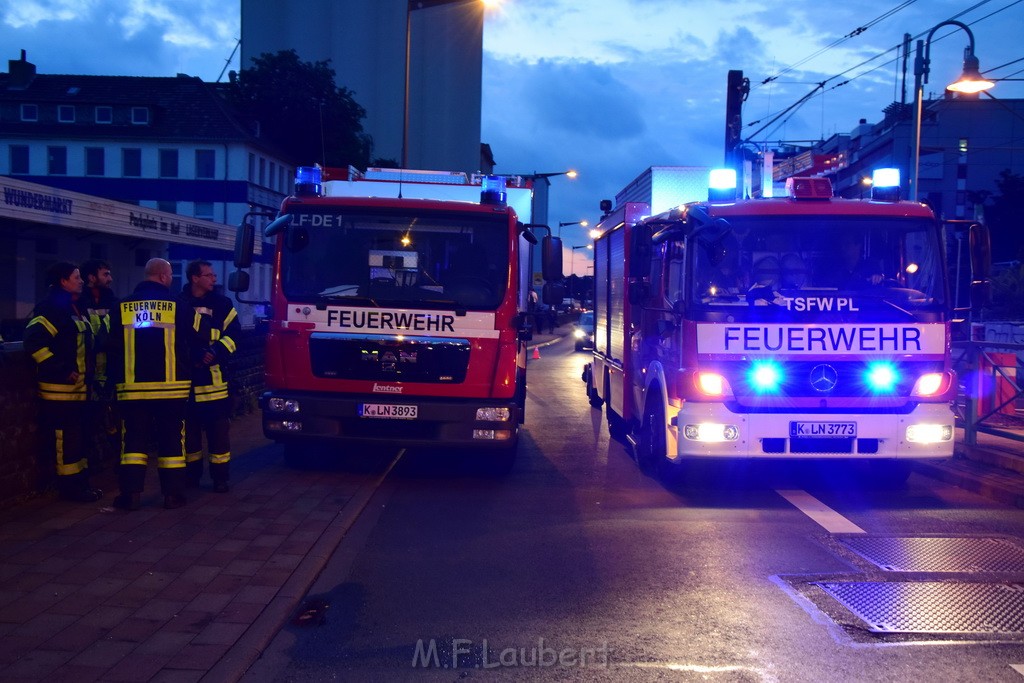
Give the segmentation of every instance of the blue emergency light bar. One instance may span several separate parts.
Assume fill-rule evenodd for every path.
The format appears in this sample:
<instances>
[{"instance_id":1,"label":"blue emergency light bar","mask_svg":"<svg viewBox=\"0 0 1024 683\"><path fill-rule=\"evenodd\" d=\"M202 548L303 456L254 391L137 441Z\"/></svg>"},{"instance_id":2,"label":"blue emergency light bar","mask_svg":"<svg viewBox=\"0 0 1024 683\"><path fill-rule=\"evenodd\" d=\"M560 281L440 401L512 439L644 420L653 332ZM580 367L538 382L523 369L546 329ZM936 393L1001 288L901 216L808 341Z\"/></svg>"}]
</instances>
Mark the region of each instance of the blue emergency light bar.
<instances>
[{"instance_id":1,"label":"blue emergency light bar","mask_svg":"<svg viewBox=\"0 0 1024 683\"><path fill-rule=\"evenodd\" d=\"M481 181L481 190L480 203L485 204L505 206L507 201L506 184L506 180L505 176L497 175L485 175Z\"/></svg>"},{"instance_id":2,"label":"blue emergency light bar","mask_svg":"<svg viewBox=\"0 0 1024 683\"><path fill-rule=\"evenodd\" d=\"M728 168L711 169L709 176L708 201L713 202L730 202L735 200L736 196L737 181L736 170Z\"/></svg>"},{"instance_id":3,"label":"blue emergency light bar","mask_svg":"<svg viewBox=\"0 0 1024 683\"><path fill-rule=\"evenodd\" d=\"M322 196L322 168L315 166L311 167L307 166L303 166L296 169L294 190L295 196Z\"/></svg>"},{"instance_id":4,"label":"blue emergency light bar","mask_svg":"<svg viewBox=\"0 0 1024 683\"><path fill-rule=\"evenodd\" d=\"M879 201L899 201L900 197L900 173L898 168L881 168L873 171L872 178L872 190L871 194L872 200Z\"/></svg>"}]
</instances>

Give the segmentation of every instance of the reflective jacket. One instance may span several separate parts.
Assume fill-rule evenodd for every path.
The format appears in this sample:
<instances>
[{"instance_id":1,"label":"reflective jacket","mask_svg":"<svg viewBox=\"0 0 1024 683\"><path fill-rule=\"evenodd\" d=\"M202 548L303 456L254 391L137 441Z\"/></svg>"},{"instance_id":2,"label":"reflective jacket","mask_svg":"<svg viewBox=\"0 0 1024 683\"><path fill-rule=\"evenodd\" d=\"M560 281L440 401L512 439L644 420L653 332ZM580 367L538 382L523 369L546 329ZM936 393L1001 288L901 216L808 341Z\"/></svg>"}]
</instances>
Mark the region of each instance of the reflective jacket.
<instances>
[{"instance_id":1,"label":"reflective jacket","mask_svg":"<svg viewBox=\"0 0 1024 683\"><path fill-rule=\"evenodd\" d=\"M92 375L92 335L89 323L76 307L69 292L53 287L48 297L37 305L25 331L24 348L35 361L39 396L45 400L64 401L85 401L88 397L87 387ZM68 377L75 372L79 373L77 381L72 382Z\"/></svg>"},{"instance_id":2,"label":"reflective jacket","mask_svg":"<svg viewBox=\"0 0 1024 683\"><path fill-rule=\"evenodd\" d=\"M190 307L171 294L170 290L159 283L147 280L140 283L131 294L120 302L111 316L111 336L108 351L108 373L111 381L115 382L118 400L188 399L190 389L191 360L199 342L200 316Z\"/></svg>"},{"instance_id":3,"label":"reflective jacket","mask_svg":"<svg viewBox=\"0 0 1024 683\"><path fill-rule=\"evenodd\" d=\"M118 302L112 291L104 288L100 290L100 296L98 301L93 296L91 291L87 287L79 303L80 308L84 309L91 327L94 338L95 358L95 379L98 384L103 385L107 382L107 356L106 351L109 343L111 316Z\"/></svg>"},{"instance_id":4,"label":"reflective jacket","mask_svg":"<svg viewBox=\"0 0 1024 683\"><path fill-rule=\"evenodd\" d=\"M191 306L202 318L200 332L202 339L202 348L193 364L192 381L194 398L198 402L212 401L228 398L228 379L225 372L227 361L236 351L241 328L235 308L229 298L216 292L210 292L201 297L196 297L191 294L191 285L186 285L182 293L182 299ZM213 353L214 359L210 365L204 365L201 360L206 351Z\"/></svg>"}]
</instances>

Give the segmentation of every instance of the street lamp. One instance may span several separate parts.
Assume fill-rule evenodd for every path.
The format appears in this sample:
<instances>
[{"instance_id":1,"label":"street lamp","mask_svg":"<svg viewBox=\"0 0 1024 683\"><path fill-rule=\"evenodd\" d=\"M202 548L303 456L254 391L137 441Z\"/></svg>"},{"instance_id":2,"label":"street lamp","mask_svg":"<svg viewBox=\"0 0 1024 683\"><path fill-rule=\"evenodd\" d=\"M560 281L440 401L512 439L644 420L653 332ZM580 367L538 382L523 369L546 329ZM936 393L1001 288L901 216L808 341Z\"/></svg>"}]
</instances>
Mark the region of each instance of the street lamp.
<instances>
[{"instance_id":1,"label":"street lamp","mask_svg":"<svg viewBox=\"0 0 1024 683\"><path fill-rule=\"evenodd\" d=\"M589 226L589 222L585 219L579 221L559 222L558 225L559 230L558 231L559 237L561 227L565 227L575 225L579 225L583 227Z\"/></svg>"},{"instance_id":2,"label":"street lamp","mask_svg":"<svg viewBox=\"0 0 1024 683\"><path fill-rule=\"evenodd\" d=\"M920 165L923 98L923 85L927 83L930 69L930 47L934 33L940 28L948 25L963 29L968 34L969 44L965 49L963 72L959 79L945 88L950 91L968 94L975 94L992 88L995 84L981 76L978 60L974 53L975 43L973 34L967 24L954 20L948 20L935 25L928 33L925 41L917 40L914 69L915 81L915 126L910 193L910 199L917 201L919 194L919 171Z\"/></svg>"},{"instance_id":3,"label":"street lamp","mask_svg":"<svg viewBox=\"0 0 1024 683\"><path fill-rule=\"evenodd\" d=\"M462 5L479 4L485 8L496 5L498 0L407 0L404 85L402 146L401 151L401 168L408 168L408 151L410 116L410 82L411 60L412 23L412 13L417 10L427 9L444 5Z\"/></svg>"}]
</instances>

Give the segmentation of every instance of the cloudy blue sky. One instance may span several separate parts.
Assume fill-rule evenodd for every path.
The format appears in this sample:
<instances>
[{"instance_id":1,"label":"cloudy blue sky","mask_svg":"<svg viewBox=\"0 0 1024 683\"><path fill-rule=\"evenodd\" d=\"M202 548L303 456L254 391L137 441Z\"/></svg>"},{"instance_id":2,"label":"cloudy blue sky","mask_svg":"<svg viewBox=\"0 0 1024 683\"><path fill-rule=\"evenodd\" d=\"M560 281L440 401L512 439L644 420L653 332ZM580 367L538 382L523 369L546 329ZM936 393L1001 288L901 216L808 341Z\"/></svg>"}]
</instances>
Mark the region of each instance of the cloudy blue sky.
<instances>
[{"instance_id":1,"label":"cloudy blue sky","mask_svg":"<svg viewBox=\"0 0 1024 683\"><path fill-rule=\"evenodd\" d=\"M753 84L744 115L746 137L824 82L823 90L797 109L753 138L758 141L807 141L850 131L862 117L877 122L885 105L901 98L901 63L896 49L905 33L920 39L937 23L954 18L971 26L982 71L995 78L1024 78L1024 0L869 0L862 2L796 0L774 3L751 0L502 0L503 6L488 13L485 25L483 140L492 146L500 172L549 172L572 168L579 170L579 179L554 178L550 198L550 222L598 218L598 205L651 165L716 165L722 162L727 70L741 69ZM24 48L41 72L164 76L182 72L212 81L220 77L239 36L239 2L225 0L0 0L0 43L11 60ZM936 94L960 73L966 33L944 27L933 37L931 78L926 90ZM1024 98L1024 82L1000 82L992 93L999 98ZM912 65L906 95L913 98ZM575 228L566 228L563 237L573 241ZM228 68L239 68L237 54Z\"/></svg>"}]
</instances>

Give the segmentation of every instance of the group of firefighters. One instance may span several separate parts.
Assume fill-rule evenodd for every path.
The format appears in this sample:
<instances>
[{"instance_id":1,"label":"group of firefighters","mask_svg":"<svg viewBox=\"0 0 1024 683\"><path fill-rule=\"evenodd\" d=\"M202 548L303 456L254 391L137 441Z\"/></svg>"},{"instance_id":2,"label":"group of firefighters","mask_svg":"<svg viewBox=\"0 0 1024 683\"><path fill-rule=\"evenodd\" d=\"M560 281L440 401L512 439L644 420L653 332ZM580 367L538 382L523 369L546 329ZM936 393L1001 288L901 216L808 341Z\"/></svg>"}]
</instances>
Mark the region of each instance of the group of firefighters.
<instances>
[{"instance_id":1,"label":"group of firefighters","mask_svg":"<svg viewBox=\"0 0 1024 683\"><path fill-rule=\"evenodd\" d=\"M204 469L203 436L205 432L210 474L215 492L228 492L230 452L229 431L230 406L226 362L236 351L241 327L231 300L215 290L216 275L209 261L195 260L187 265L181 293L172 292L173 271L169 262L155 257L146 264L144 277L131 294L119 301L112 292L110 264L101 260L89 260L79 266L69 262L57 262L47 272L48 296L36 306L25 330L24 348L34 361L40 401L40 440L46 458L55 463L58 491L65 500L88 503L100 500L104 493L90 484L87 452L96 433L110 414L117 416L121 447L118 473L119 494L113 499L114 508L139 510L150 448L155 443L160 484L165 509L176 509L186 504L185 487L198 486Z\"/></svg>"}]
</instances>

